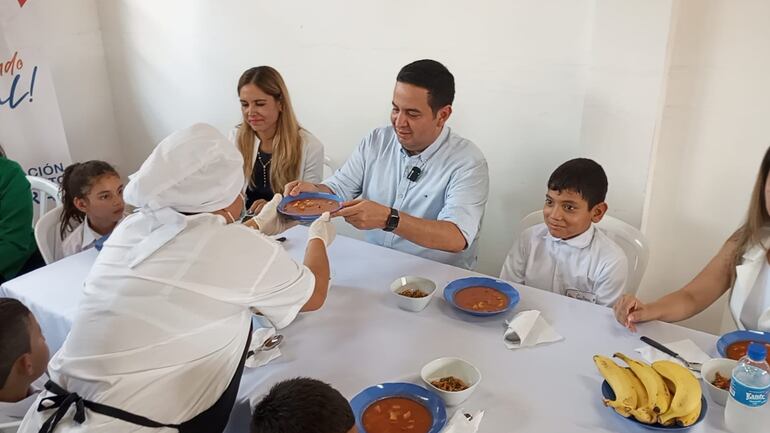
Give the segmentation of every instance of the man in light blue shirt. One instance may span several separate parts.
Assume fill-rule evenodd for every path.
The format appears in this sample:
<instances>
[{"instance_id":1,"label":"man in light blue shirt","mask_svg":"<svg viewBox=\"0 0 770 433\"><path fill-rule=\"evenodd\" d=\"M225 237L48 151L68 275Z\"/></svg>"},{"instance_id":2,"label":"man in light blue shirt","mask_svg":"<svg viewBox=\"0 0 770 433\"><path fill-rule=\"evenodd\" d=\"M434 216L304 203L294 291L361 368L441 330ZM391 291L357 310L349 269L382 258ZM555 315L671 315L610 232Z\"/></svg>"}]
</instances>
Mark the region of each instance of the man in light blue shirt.
<instances>
[{"instance_id":1,"label":"man in light blue shirt","mask_svg":"<svg viewBox=\"0 0 770 433\"><path fill-rule=\"evenodd\" d=\"M398 75L392 100L391 126L378 128L365 137L341 169L320 185L297 181L287 184L285 192L289 195L319 191L337 194L347 201L334 216L343 216L348 223L361 230L367 230L366 238L369 242L441 262L470 269L476 265L478 239L489 188L488 166L482 153L472 142L459 136L445 125L452 112L454 93L454 77L441 63L431 60L419 60L403 67Z\"/></svg>"}]
</instances>

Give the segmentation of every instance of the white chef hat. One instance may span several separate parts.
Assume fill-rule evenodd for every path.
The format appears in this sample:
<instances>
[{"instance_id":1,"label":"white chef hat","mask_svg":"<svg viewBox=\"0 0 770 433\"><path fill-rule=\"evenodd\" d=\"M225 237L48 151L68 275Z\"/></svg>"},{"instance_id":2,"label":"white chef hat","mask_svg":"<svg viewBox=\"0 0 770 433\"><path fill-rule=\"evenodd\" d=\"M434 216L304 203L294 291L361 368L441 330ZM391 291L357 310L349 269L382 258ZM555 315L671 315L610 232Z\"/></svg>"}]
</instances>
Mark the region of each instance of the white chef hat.
<instances>
[{"instance_id":1,"label":"white chef hat","mask_svg":"<svg viewBox=\"0 0 770 433\"><path fill-rule=\"evenodd\" d=\"M131 225L147 234L141 243L134 247L131 267L137 265L184 229L186 225L186 218L180 213L194 213L211 212L225 208L233 203L242 189L244 183L242 154L212 125L200 123L175 132L160 142L137 172L131 175L124 191L124 200L135 207L142 215L132 219Z\"/></svg>"}]
</instances>

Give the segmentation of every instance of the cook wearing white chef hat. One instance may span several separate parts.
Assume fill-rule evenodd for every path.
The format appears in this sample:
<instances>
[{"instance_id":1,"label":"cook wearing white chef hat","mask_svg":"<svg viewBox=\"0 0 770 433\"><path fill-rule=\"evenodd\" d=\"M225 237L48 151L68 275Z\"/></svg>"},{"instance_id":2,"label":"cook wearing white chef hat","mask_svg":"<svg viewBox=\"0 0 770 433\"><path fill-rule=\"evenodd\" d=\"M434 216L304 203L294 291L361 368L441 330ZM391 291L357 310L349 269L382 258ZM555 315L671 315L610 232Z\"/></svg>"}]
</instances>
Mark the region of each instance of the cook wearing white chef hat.
<instances>
[{"instance_id":1,"label":"cook wearing white chef hat","mask_svg":"<svg viewBox=\"0 0 770 433\"><path fill-rule=\"evenodd\" d=\"M125 200L138 210L123 221L106 242L85 283L85 296L66 342L49 364L50 379L47 389L26 416L19 432L79 431L100 432L223 432L236 396L250 335L251 307L256 308L279 329L289 324L299 312L320 308L327 295L329 272L326 248L336 236L327 215L311 224L304 266L293 261L279 245L260 232L234 222L244 206L240 192L243 182L241 154L214 128L201 123L175 133L161 142L130 181L125 190ZM254 222L270 235L289 225L276 214L275 206L266 206Z\"/></svg>"}]
</instances>

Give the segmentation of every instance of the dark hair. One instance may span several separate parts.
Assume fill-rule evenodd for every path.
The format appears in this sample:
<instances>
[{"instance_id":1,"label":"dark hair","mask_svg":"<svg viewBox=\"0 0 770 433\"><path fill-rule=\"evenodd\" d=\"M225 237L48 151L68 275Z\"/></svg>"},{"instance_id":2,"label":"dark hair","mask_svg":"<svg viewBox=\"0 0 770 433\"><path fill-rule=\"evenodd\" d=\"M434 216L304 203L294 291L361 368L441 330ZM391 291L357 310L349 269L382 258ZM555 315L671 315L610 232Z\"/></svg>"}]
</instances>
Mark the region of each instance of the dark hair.
<instances>
[{"instance_id":1,"label":"dark hair","mask_svg":"<svg viewBox=\"0 0 770 433\"><path fill-rule=\"evenodd\" d=\"M397 81L426 89L428 92L428 103L435 115L438 110L453 103L455 88L454 77L446 67L437 61L428 59L423 59L411 63L403 67L399 72L397 77Z\"/></svg>"},{"instance_id":2,"label":"dark hair","mask_svg":"<svg viewBox=\"0 0 770 433\"><path fill-rule=\"evenodd\" d=\"M0 388L4 387L14 365L18 358L31 351L30 334L29 328L31 312L26 306L16 299L10 298L0 298Z\"/></svg>"},{"instance_id":3,"label":"dark hair","mask_svg":"<svg viewBox=\"0 0 770 433\"><path fill-rule=\"evenodd\" d=\"M95 182L102 176L107 175L120 177L116 170L109 164L103 161L92 160L82 163L75 163L67 167L64 172L60 188L62 197L63 208L60 220L60 233L61 239L65 238L67 233L84 220L85 214L76 207L74 203L74 198L82 198L86 196ZM78 224L73 225L73 220Z\"/></svg>"},{"instance_id":4,"label":"dark hair","mask_svg":"<svg viewBox=\"0 0 770 433\"><path fill-rule=\"evenodd\" d=\"M280 382L273 386L268 393L255 407L251 424L251 433L346 433L353 427L355 420L352 410L348 402L339 392L329 385L321 381L309 378L295 378Z\"/></svg>"},{"instance_id":5,"label":"dark hair","mask_svg":"<svg viewBox=\"0 0 770 433\"><path fill-rule=\"evenodd\" d=\"M608 188L608 181L605 173L601 165L590 159L584 158L577 158L568 161L559 166L551 175L547 184L548 189L558 191L568 190L573 191L581 195L587 202L590 210L596 205L605 201L606 195Z\"/></svg>"}]
</instances>

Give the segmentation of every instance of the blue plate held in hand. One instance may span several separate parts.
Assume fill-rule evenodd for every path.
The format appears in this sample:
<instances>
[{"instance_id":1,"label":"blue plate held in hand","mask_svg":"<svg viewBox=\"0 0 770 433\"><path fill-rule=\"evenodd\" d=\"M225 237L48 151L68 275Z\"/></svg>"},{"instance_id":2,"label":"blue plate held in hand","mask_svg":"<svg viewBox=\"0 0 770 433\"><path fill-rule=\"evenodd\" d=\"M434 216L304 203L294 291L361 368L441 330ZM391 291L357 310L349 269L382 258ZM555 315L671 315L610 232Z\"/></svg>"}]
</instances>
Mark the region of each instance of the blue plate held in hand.
<instances>
[{"instance_id":1,"label":"blue plate held in hand","mask_svg":"<svg viewBox=\"0 0 770 433\"><path fill-rule=\"evenodd\" d=\"M282 199L277 208L278 212L292 219L302 222L311 222L321 216L321 213L315 214L302 214L294 212L287 208L288 205L296 201L311 199L322 199L331 200L337 203L337 207L329 211L334 212L340 210L342 206L343 199L337 195L326 193L304 192L294 196L287 196Z\"/></svg>"},{"instance_id":2,"label":"blue plate held in hand","mask_svg":"<svg viewBox=\"0 0 770 433\"><path fill-rule=\"evenodd\" d=\"M410 383L396 382L398 383L385 383L369 387L363 390L352 399L350 403L355 416L356 426L359 433L367 433L363 425L363 415L367 408L378 401L388 398L394 397L405 398L415 401L425 407L432 417L432 421L428 433L439 433L445 425L447 420L446 410L443 400L433 392L414 384Z\"/></svg>"},{"instance_id":3,"label":"blue plate held in hand","mask_svg":"<svg viewBox=\"0 0 770 433\"><path fill-rule=\"evenodd\" d=\"M519 302L520 298L519 292L508 283L500 280L486 277L467 277L450 282L444 289L444 297L447 302L459 310L475 316L490 316L500 314L511 310ZM463 289L476 286L488 287L496 290L507 296L508 300L507 304L501 309L493 311L479 311L459 306L455 299L456 294Z\"/></svg>"}]
</instances>

